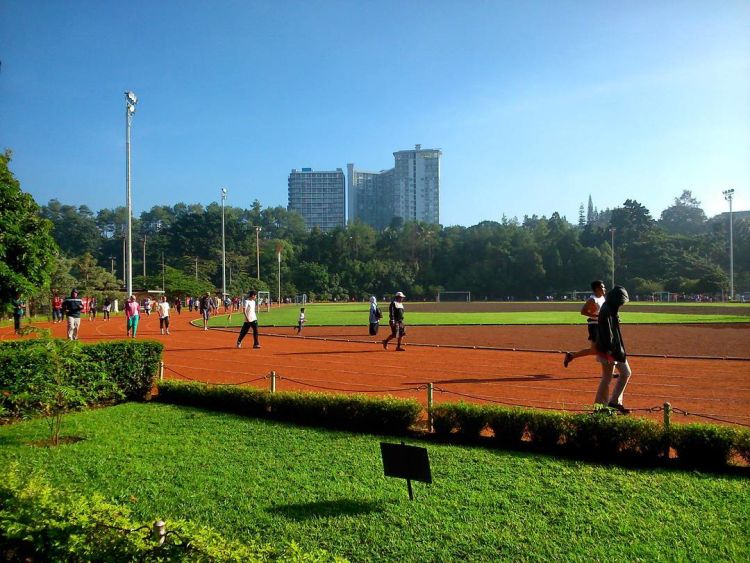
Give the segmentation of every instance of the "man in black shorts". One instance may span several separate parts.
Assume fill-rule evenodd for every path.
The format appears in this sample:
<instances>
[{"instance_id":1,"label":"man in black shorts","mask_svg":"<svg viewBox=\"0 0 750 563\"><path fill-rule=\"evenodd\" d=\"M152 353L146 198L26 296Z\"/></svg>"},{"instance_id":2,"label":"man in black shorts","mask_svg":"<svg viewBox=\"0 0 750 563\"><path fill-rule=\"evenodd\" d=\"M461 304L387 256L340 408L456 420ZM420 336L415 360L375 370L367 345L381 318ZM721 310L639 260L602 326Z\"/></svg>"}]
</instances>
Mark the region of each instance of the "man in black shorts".
<instances>
[{"instance_id":1,"label":"man in black shorts","mask_svg":"<svg viewBox=\"0 0 750 563\"><path fill-rule=\"evenodd\" d=\"M403 302L405 295L399 291L395 295L389 306L389 322L392 333L387 338L382 341L383 347L387 350L388 344L393 338L397 338L397 346L396 351L406 351L402 346L402 339L406 334L404 322L404 309Z\"/></svg>"},{"instance_id":2,"label":"man in black shorts","mask_svg":"<svg viewBox=\"0 0 750 563\"><path fill-rule=\"evenodd\" d=\"M605 300L605 283L599 279L591 282L592 293L583 305L580 314L587 317L588 337L590 343L590 347L573 352L565 352L564 367L568 367L569 363L575 359L583 356L596 355L597 324L599 311Z\"/></svg>"}]
</instances>

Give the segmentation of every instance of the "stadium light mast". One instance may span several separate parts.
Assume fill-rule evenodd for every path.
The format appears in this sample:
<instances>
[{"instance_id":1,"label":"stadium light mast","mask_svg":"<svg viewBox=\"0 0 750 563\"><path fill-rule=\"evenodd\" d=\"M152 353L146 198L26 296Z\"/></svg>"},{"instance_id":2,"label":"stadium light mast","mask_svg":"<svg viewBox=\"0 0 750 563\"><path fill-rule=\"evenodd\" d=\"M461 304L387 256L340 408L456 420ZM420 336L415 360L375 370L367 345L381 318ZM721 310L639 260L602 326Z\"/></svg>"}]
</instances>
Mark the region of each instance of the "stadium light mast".
<instances>
[{"instance_id":1,"label":"stadium light mast","mask_svg":"<svg viewBox=\"0 0 750 563\"><path fill-rule=\"evenodd\" d=\"M729 243L730 265L730 300L734 300L734 284L733 261L733 207L732 205L733 201L734 189L723 190L724 197L729 203Z\"/></svg>"},{"instance_id":2,"label":"stadium light mast","mask_svg":"<svg viewBox=\"0 0 750 563\"><path fill-rule=\"evenodd\" d=\"M259 226L255 226L256 236L256 264L257 280L260 280L259 257L259 232L263 229Z\"/></svg>"},{"instance_id":3,"label":"stadium light mast","mask_svg":"<svg viewBox=\"0 0 750 563\"><path fill-rule=\"evenodd\" d=\"M228 190L225 188L221 188L222 216L222 302L226 297L226 263L225 240L225 201L227 197Z\"/></svg>"},{"instance_id":4,"label":"stadium light mast","mask_svg":"<svg viewBox=\"0 0 750 563\"><path fill-rule=\"evenodd\" d=\"M125 275L126 291L128 298L132 293L133 289L132 280L132 210L131 187L131 128L133 115L135 114L137 102L137 96L131 91L125 92L126 104L126 195L127 221L127 266Z\"/></svg>"},{"instance_id":5,"label":"stadium light mast","mask_svg":"<svg viewBox=\"0 0 750 563\"><path fill-rule=\"evenodd\" d=\"M277 278L278 286L278 305L280 308L281 302L281 292L280 287L281 283L281 272L280 274L281 266L281 260L282 244L279 242L277 242L276 247L278 266L278 280Z\"/></svg>"},{"instance_id":6,"label":"stadium light mast","mask_svg":"<svg viewBox=\"0 0 750 563\"><path fill-rule=\"evenodd\" d=\"M612 259L611 282L612 289L615 285L615 255L614 236L617 229L613 226L609 228L609 232L611 233L611 237Z\"/></svg>"}]
</instances>

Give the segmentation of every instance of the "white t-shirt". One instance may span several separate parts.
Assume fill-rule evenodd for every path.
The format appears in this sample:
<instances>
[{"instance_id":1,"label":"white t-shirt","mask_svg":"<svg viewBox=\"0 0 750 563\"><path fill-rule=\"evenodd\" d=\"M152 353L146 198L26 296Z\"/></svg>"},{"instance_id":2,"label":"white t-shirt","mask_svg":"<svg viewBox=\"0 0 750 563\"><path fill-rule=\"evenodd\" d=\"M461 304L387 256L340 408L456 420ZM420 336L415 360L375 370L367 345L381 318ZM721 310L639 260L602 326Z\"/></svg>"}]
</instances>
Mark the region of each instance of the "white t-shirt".
<instances>
[{"instance_id":1,"label":"white t-shirt","mask_svg":"<svg viewBox=\"0 0 750 563\"><path fill-rule=\"evenodd\" d=\"M304 323L305 321L305 315L304 313L300 313L298 322L300 323Z\"/></svg>"},{"instance_id":2,"label":"white t-shirt","mask_svg":"<svg viewBox=\"0 0 750 563\"><path fill-rule=\"evenodd\" d=\"M245 318L246 322L252 322L257 321L256 308L256 300L246 299L243 306Z\"/></svg>"},{"instance_id":3,"label":"white t-shirt","mask_svg":"<svg viewBox=\"0 0 750 563\"><path fill-rule=\"evenodd\" d=\"M594 293L588 298L595 302L597 306L596 312L598 313L605 301L605 296L597 297ZM587 318L587 322L595 325L598 321L597 319Z\"/></svg>"},{"instance_id":4,"label":"white t-shirt","mask_svg":"<svg viewBox=\"0 0 750 563\"><path fill-rule=\"evenodd\" d=\"M159 317L162 318L168 317L169 315L170 306L168 302L159 302L157 306L158 307Z\"/></svg>"}]
</instances>

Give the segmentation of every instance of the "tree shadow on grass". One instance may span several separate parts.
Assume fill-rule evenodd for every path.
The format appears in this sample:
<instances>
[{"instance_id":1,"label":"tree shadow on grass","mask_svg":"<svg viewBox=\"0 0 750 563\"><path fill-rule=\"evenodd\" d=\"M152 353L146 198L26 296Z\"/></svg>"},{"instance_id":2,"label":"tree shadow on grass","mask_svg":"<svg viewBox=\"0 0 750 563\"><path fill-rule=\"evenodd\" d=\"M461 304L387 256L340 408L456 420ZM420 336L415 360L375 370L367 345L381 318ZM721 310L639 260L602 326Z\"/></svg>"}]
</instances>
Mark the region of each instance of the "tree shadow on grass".
<instances>
[{"instance_id":1,"label":"tree shadow on grass","mask_svg":"<svg viewBox=\"0 0 750 563\"><path fill-rule=\"evenodd\" d=\"M363 501L348 499L338 499L340 500L319 501L315 502L280 505L269 508L267 511L279 514L290 519L300 521L315 518L321 518L360 515L384 511L384 506L383 502Z\"/></svg>"}]
</instances>

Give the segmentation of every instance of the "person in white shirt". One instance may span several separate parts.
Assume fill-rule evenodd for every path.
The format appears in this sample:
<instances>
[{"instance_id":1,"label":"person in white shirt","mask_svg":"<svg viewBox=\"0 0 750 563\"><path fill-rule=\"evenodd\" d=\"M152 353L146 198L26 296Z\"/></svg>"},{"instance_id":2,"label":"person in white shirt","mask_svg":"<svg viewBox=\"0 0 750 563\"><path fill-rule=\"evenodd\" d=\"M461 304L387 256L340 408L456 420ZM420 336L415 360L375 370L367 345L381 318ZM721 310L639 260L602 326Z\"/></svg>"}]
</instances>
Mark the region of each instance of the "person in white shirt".
<instances>
[{"instance_id":1,"label":"person in white shirt","mask_svg":"<svg viewBox=\"0 0 750 563\"><path fill-rule=\"evenodd\" d=\"M241 348L242 341L251 327L253 331L254 347L256 349L260 348L258 333L258 326L256 310L256 300L257 292L254 290L250 290L246 299L243 304L243 311L245 319L236 344L237 348Z\"/></svg>"},{"instance_id":2,"label":"person in white shirt","mask_svg":"<svg viewBox=\"0 0 750 563\"><path fill-rule=\"evenodd\" d=\"M298 317L297 334L299 335L301 332L305 323L305 309L304 307L300 309L299 319Z\"/></svg>"},{"instance_id":3,"label":"person in white shirt","mask_svg":"<svg viewBox=\"0 0 750 563\"><path fill-rule=\"evenodd\" d=\"M167 300L166 296L162 296L157 306L159 316L160 332L161 334L165 334L165 329L168 336L170 334L169 327L169 314L170 306Z\"/></svg>"},{"instance_id":4,"label":"person in white shirt","mask_svg":"<svg viewBox=\"0 0 750 563\"><path fill-rule=\"evenodd\" d=\"M565 352L564 367L568 367L569 363L575 359L583 356L596 355L597 352L596 345L598 318L599 311L605 300L605 285L603 281L599 280L591 281L591 286L593 293L586 301L583 306L580 313L587 317L589 347L573 352Z\"/></svg>"}]
</instances>

